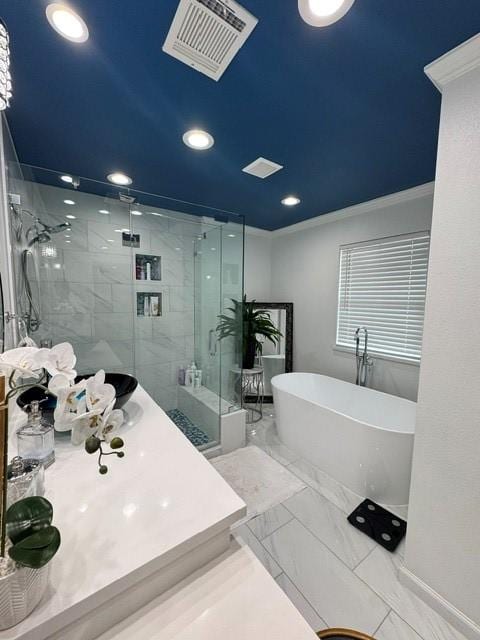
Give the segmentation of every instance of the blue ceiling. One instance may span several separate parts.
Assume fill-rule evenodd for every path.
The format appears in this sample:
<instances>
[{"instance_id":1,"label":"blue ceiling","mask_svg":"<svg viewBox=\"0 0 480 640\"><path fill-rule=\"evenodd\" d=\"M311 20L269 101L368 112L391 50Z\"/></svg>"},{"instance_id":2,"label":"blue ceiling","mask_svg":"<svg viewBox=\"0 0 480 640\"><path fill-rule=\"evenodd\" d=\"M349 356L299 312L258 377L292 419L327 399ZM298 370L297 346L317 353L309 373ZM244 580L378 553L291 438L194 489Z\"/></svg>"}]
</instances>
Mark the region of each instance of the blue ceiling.
<instances>
[{"instance_id":1,"label":"blue ceiling","mask_svg":"<svg viewBox=\"0 0 480 640\"><path fill-rule=\"evenodd\" d=\"M164 54L161 49L179 0L71 0L90 28L90 40L78 46L58 36L45 21L45 0L0 0L0 14L10 30L13 62L14 100L7 116L21 161L102 180L114 169L121 169L134 178L134 188L244 214L247 224L273 229L432 180L434 176L440 96L423 73L423 66L480 30L480 2L476 0L357 0L348 15L333 26L318 30L301 21L295 0L242 0L242 4L260 20L255 31L218 83ZM199 154L182 145L181 135L191 126L201 126L213 134L217 144L210 150ZM241 172L242 168L261 155L286 166L282 171L264 181ZM280 199L291 192L299 195L302 204L291 209L280 205Z\"/></svg>"}]
</instances>

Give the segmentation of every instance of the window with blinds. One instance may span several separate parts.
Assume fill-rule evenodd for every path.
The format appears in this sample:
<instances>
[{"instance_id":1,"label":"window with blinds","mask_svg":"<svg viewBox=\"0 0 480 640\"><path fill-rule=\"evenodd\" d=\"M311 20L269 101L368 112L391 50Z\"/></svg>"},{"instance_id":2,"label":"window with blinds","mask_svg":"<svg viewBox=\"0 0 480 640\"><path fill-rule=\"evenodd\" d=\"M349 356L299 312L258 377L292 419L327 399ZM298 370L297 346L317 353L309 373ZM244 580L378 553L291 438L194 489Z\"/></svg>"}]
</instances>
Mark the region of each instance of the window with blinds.
<instances>
[{"instance_id":1,"label":"window with blinds","mask_svg":"<svg viewBox=\"0 0 480 640\"><path fill-rule=\"evenodd\" d=\"M424 315L430 237L428 232L424 232L380 239L357 244L348 245L340 247L340 267L336 345L343 347L354 347L354 332L359 327L366 327L368 331L368 351L410 361L420 361Z\"/></svg>"}]
</instances>

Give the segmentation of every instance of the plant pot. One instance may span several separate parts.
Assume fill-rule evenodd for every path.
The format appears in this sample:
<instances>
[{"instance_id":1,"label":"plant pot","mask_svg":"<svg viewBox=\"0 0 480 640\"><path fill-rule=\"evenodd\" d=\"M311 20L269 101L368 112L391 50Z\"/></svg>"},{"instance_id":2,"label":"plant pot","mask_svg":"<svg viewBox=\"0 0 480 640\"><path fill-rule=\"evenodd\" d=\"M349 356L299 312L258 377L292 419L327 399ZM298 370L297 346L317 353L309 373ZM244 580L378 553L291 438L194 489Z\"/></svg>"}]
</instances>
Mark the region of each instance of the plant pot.
<instances>
[{"instance_id":1,"label":"plant pot","mask_svg":"<svg viewBox=\"0 0 480 640\"><path fill-rule=\"evenodd\" d=\"M4 577L0 577L0 630L4 630L16 625L28 616L39 603L46 589L48 583L49 567L49 563L40 569L34 569L26 567L20 567L14 572Z\"/></svg>"},{"instance_id":2,"label":"plant pot","mask_svg":"<svg viewBox=\"0 0 480 640\"><path fill-rule=\"evenodd\" d=\"M247 342L245 350L243 354L243 369L250 369L254 368L254 364L256 352L256 348L255 341Z\"/></svg>"}]
</instances>

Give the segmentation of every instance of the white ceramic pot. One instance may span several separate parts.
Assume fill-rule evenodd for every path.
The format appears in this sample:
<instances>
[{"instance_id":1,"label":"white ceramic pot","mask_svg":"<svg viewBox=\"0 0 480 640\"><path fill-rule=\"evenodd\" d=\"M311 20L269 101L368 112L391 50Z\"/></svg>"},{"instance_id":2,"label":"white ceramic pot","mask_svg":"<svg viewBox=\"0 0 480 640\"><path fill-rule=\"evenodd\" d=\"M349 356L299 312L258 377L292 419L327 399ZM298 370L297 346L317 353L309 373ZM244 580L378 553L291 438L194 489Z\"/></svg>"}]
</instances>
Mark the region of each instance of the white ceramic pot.
<instances>
[{"instance_id":1,"label":"white ceramic pot","mask_svg":"<svg viewBox=\"0 0 480 640\"><path fill-rule=\"evenodd\" d=\"M20 567L13 573L0 578L0 631L16 625L28 616L39 603L44 593L48 583L49 567L49 563L40 569L35 569L24 567Z\"/></svg>"}]
</instances>

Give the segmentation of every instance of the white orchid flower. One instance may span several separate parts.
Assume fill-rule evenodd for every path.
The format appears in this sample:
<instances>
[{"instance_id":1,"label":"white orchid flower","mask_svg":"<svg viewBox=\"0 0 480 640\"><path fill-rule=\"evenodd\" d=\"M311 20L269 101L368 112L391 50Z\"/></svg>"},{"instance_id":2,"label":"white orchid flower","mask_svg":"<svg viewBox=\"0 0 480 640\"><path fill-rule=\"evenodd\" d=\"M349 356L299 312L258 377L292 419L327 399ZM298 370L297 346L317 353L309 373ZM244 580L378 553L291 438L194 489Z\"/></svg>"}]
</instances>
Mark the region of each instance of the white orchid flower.
<instances>
[{"instance_id":1,"label":"white orchid flower","mask_svg":"<svg viewBox=\"0 0 480 640\"><path fill-rule=\"evenodd\" d=\"M124 415L122 410L113 410L114 403L112 403L105 412L103 416L103 423L98 432L97 436L109 443L116 435L124 421Z\"/></svg>"},{"instance_id":2,"label":"white orchid flower","mask_svg":"<svg viewBox=\"0 0 480 640\"><path fill-rule=\"evenodd\" d=\"M0 369L9 371L14 370L21 376L25 376L38 377L39 373L43 367L42 361L44 361L50 349L39 349L35 347L20 347L7 351L0 355Z\"/></svg>"},{"instance_id":3,"label":"white orchid flower","mask_svg":"<svg viewBox=\"0 0 480 640\"><path fill-rule=\"evenodd\" d=\"M87 380L81 380L78 384L72 385L70 380L63 374L56 374L49 382L48 388L53 394L57 396L57 404L54 413L54 426L57 431L69 431L72 427L72 422L78 413L84 414L86 410L86 395L85 391Z\"/></svg>"},{"instance_id":4,"label":"white orchid flower","mask_svg":"<svg viewBox=\"0 0 480 640\"><path fill-rule=\"evenodd\" d=\"M74 369L76 362L76 357L74 353L72 345L66 342L54 346L54 347L49 350L47 355L42 365L52 377L61 374L65 376L68 380L73 381L77 374L76 370Z\"/></svg>"},{"instance_id":5,"label":"white orchid flower","mask_svg":"<svg viewBox=\"0 0 480 640\"><path fill-rule=\"evenodd\" d=\"M93 410L77 416L73 418L71 425L71 442L75 445L81 445L89 437L98 433L103 428L103 420L102 411Z\"/></svg>"},{"instance_id":6,"label":"white orchid flower","mask_svg":"<svg viewBox=\"0 0 480 640\"><path fill-rule=\"evenodd\" d=\"M100 370L92 377L87 379L86 390L86 400L87 410L90 412L103 413L107 407L109 407L115 399L115 388L109 384L105 384L105 374L104 370Z\"/></svg>"}]
</instances>

